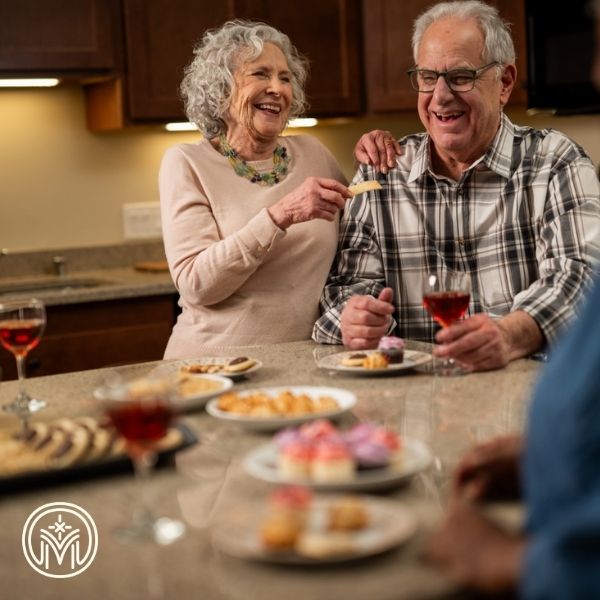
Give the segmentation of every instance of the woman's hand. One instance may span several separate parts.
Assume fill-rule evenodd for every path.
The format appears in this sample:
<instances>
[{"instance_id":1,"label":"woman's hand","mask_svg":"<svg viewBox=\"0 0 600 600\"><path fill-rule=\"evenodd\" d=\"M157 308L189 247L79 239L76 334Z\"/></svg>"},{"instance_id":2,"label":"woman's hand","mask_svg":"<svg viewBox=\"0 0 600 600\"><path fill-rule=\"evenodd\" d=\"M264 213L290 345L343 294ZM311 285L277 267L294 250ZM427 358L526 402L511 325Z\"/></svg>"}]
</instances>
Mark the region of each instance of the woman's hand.
<instances>
[{"instance_id":1,"label":"woman's hand","mask_svg":"<svg viewBox=\"0 0 600 600\"><path fill-rule=\"evenodd\" d=\"M386 173L396 165L396 155L402 155L401 147L391 132L383 130L374 130L361 136L356 145L354 151L354 156L357 161L364 164L371 165L379 172Z\"/></svg>"},{"instance_id":2,"label":"woman's hand","mask_svg":"<svg viewBox=\"0 0 600 600\"><path fill-rule=\"evenodd\" d=\"M472 500L515 500L521 496L519 471L520 459L522 452L523 441L521 435L507 435L498 437L474 447L465 454L454 473L454 493L458 496L467 496Z\"/></svg>"},{"instance_id":3,"label":"woman's hand","mask_svg":"<svg viewBox=\"0 0 600 600\"><path fill-rule=\"evenodd\" d=\"M309 177L298 187L267 210L277 226L284 230L295 224L315 219L334 220L337 212L343 209L346 201L352 195L346 186L333 179L325 178Z\"/></svg>"}]
</instances>

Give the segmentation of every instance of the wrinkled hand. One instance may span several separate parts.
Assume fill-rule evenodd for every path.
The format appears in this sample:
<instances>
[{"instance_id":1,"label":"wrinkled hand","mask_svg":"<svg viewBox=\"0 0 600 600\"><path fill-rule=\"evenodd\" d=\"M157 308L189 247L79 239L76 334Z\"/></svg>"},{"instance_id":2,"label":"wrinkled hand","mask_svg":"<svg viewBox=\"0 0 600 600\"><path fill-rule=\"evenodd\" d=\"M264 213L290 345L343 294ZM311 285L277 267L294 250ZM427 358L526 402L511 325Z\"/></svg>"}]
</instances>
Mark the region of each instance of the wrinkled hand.
<instances>
[{"instance_id":1,"label":"wrinkled hand","mask_svg":"<svg viewBox=\"0 0 600 600\"><path fill-rule=\"evenodd\" d=\"M402 155L402 150L396 139L391 132L383 130L373 130L373 131L363 134L356 144L354 151L354 155L357 161L364 164L371 165L378 171L385 174L390 169L396 166L396 155Z\"/></svg>"},{"instance_id":2,"label":"wrinkled hand","mask_svg":"<svg viewBox=\"0 0 600 600\"><path fill-rule=\"evenodd\" d=\"M384 288L380 293L377 299L369 295L356 295L350 298L343 310L341 316L341 326L343 344L352 349L366 349L376 347L381 337L386 335L390 322L390 316L394 311L392 288Z\"/></svg>"},{"instance_id":3,"label":"wrinkled hand","mask_svg":"<svg viewBox=\"0 0 600 600\"><path fill-rule=\"evenodd\" d=\"M510 360L510 347L507 336L498 321L483 313L478 313L466 319L457 322L439 331L436 336L436 340L440 345L435 346L433 352L435 356L442 358L452 358L474 371L483 371L501 368L507 365Z\"/></svg>"},{"instance_id":4,"label":"wrinkled hand","mask_svg":"<svg viewBox=\"0 0 600 600\"><path fill-rule=\"evenodd\" d=\"M317 219L333 221L338 211L343 209L346 200L352 196L347 187L336 180L325 178L309 177L299 186L268 209L269 214L277 226L284 230L295 224Z\"/></svg>"},{"instance_id":5,"label":"wrinkled hand","mask_svg":"<svg viewBox=\"0 0 600 600\"><path fill-rule=\"evenodd\" d=\"M521 435L511 435L498 437L473 447L464 455L456 469L453 476L454 492L457 496L467 496L472 500L515 500L521 496L519 471L521 454L523 449L523 440Z\"/></svg>"},{"instance_id":6,"label":"wrinkled hand","mask_svg":"<svg viewBox=\"0 0 600 600\"><path fill-rule=\"evenodd\" d=\"M428 540L424 555L425 559L439 565L453 580L462 585L488 593L505 593L515 589L519 578L526 542L524 538L511 535L501 530L481 513L478 507L466 501L454 501L449 507L447 514L439 527Z\"/></svg>"}]
</instances>

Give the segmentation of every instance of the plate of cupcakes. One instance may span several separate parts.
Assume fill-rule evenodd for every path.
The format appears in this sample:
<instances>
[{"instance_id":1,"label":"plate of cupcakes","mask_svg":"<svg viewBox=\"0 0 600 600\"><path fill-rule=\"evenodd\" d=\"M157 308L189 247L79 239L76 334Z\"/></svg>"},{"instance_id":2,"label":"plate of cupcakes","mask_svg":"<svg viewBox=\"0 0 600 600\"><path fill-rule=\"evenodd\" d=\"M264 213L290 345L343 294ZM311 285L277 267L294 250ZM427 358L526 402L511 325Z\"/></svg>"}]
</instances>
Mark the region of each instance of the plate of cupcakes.
<instances>
[{"instance_id":1,"label":"plate of cupcakes","mask_svg":"<svg viewBox=\"0 0 600 600\"><path fill-rule=\"evenodd\" d=\"M244 468L252 476L271 483L303 485L321 491L353 492L376 491L394 488L407 482L411 477L427 468L432 458L429 448L419 440L403 437L384 426L367 422L360 423L346 430L337 429L329 420L317 420L295 428L289 427L276 434L271 443L256 448L245 457Z\"/></svg>"}]
</instances>

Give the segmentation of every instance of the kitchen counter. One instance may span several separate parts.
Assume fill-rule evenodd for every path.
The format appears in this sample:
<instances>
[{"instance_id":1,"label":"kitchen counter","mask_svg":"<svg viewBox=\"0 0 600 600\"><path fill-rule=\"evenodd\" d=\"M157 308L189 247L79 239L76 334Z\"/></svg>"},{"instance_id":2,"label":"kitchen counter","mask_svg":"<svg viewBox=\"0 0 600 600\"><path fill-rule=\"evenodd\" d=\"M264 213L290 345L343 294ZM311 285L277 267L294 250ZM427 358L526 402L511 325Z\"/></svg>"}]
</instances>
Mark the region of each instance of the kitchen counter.
<instances>
[{"instance_id":1,"label":"kitchen counter","mask_svg":"<svg viewBox=\"0 0 600 600\"><path fill-rule=\"evenodd\" d=\"M3 530L0 551L0 577L6 598L77 598L98 599L183 598L265 600L283 598L287 600L343 598L350 600L423 599L461 597L447 579L418 559L427 532L439 517L449 489L451 473L462 453L472 444L494 436L522 430L531 391L540 364L529 360L516 360L504 370L452 378L435 377L426 372L407 372L399 376L362 377L334 374L316 368L315 357L334 350L307 341L236 350L260 359L264 367L234 385L236 390L261 386L305 384L348 388L357 394L358 402L346 422L356 419L379 421L427 444L434 456L431 466L408 484L384 495L404 504L419 520L419 532L409 543L380 556L339 565L314 567L286 567L244 561L227 556L211 545L210 530L232 509L239 511L256 502L262 502L273 487L244 473L241 459L251 449L270 440L272 435L245 431L212 418L202 409L181 417L201 442L177 454L174 467L159 469L154 475L151 492L156 512L185 520L188 530L184 538L168 547L119 542L113 529L127 520L138 497L132 476L125 474L6 495L0 498ZM33 571L24 559L21 544L22 527L30 513L44 503L73 501L91 514L99 531L99 549L93 564L81 574L69 579L49 579ZM91 393L107 373L105 369L31 379L27 386L32 395L47 400L49 407L34 418L38 419L99 413ZM518 506L495 507L497 516L514 527L520 515ZM126 376L143 375L160 363L147 363L118 368ZM10 402L16 390L16 382L0 383L0 403ZM0 427L15 427L14 416L1 414Z\"/></svg>"},{"instance_id":2,"label":"kitchen counter","mask_svg":"<svg viewBox=\"0 0 600 600\"><path fill-rule=\"evenodd\" d=\"M0 278L0 301L28 297L40 298L48 306L137 297L176 293L169 271L161 272L140 272L131 267L121 267L119 268L110 268L90 269L73 272L63 276L36 276ZM26 288L23 292L19 288Z\"/></svg>"}]
</instances>

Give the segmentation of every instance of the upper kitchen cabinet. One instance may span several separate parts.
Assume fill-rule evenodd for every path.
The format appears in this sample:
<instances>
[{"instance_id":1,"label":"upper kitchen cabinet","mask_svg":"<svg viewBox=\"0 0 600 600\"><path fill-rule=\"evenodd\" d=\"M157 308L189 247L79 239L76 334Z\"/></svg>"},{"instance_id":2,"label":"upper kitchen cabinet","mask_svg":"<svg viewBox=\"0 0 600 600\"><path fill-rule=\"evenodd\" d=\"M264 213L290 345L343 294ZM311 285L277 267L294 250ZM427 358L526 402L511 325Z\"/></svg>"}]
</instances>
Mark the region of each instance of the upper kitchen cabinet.
<instances>
[{"instance_id":1,"label":"upper kitchen cabinet","mask_svg":"<svg viewBox=\"0 0 600 600\"><path fill-rule=\"evenodd\" d=\"M361 91L363 84L361 49L362 40L360 0L303 0L299 2L283 2L279 0L240 0L239 5L239 14L244 17L265 21L288 35L295 46L310 61L310 76L307 86L307 95L310 106L309 113L314 116L331 116L358 115L363 109Z\"/></svg>"},{"instance_id":2,"label":"upper kitchen cabinet","mask_svg":"<svg viewBox=\"0 0 600 600\"><path fill-rule=\"evenodd\" d=\"M80 78L109 75L118 69L121 36L119 26L119 1L113 0L0 0L0 75L7 77L42 75L72 76Z\"/></svg>"},{"instance_id":3,"label":"upper kitchen cabinet","mask_svg":"<svg viewBox=\"0 0 600 600\"><path fill-rule=\"evenodd\" d=\"M368 109L372 112L386 112L408 110L416 110L417 99L416 94L412 89L406 71L414 66L411 44L413 23L417 16L433 3L429 0L363 0L363 15L364 49L367 89L367 99ZM511 97L511 104L526 102L526 86L524 82L526 71L525 21L524 0L491 0L487 2L497 7L502 17L512 25L512 32L517 52L518 81Z\"/></svg>"},{"instance_id":4,"label":"upper kitchen cabinet","mask_svg":"<svg viewBox=\"0 0 600 600\"><path fill-rule=\"evenodd\" d=\"M311 74L307 91L311 107L310 114L317 116L358 114L362 107L360 90L361 86L360 0L305 0L299 4L270 0L222 0L218 2L200 2L196 0L122 0L126 55L124 78L86 87L88 127L93 130L114 129L137 123L154 123L184 119L183 105L179 95L179 87L186 64L191 60L193 47L202 37L206 29L216 27L233 18L243 18L264 21L284 31L298 48L311 61Z\"/></svg>"}]
</instances>

